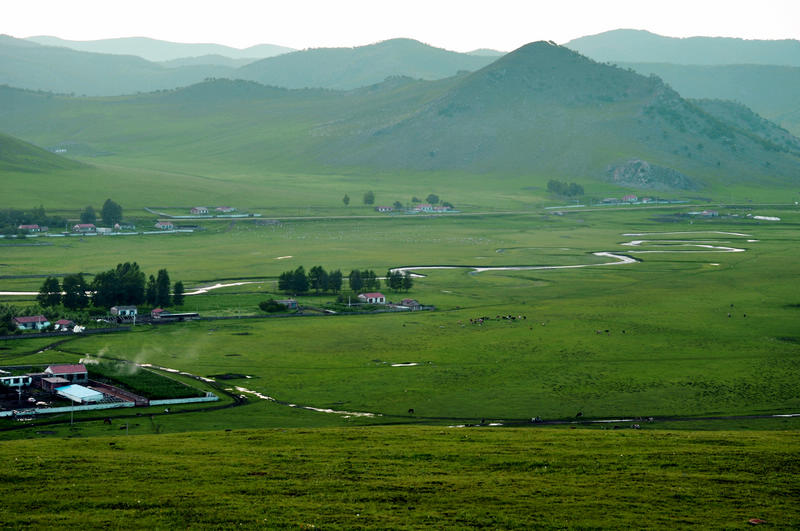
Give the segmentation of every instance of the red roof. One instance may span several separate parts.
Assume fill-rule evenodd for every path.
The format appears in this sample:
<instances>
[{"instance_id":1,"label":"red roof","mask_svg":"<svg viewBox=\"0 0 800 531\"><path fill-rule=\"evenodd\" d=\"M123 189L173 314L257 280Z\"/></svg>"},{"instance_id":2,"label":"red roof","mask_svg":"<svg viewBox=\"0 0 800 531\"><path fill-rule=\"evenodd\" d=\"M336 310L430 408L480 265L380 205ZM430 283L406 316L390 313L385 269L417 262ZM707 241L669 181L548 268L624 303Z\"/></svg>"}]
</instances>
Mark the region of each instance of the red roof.
<instances>
[{"instance_id":1,"label":"red roof","mask_svg":"<svg viewBox=\"0 0 800 531\"><path fill-rule=\"evenodd\" d=\"M385 297L382 293L378 292L370 292L372 293L368 293L360 294L359 297L372 298L385 298Z\"/></svg>"},{"instance_id":2,"label":"red roof","mask_svg":"<svg viewBox=\"0 0 800 531\"><path fill-rule=\"evenodd\" d=\"M87 371L85 365L81 364L61 364L59 365L52 365L47 368L53 375L65 374L86 373Z\"/></svg>"},{"instance_id":3,"label":"red roof","mask_svg":"<svg viewBox=\"0 0 800 531\"><path fill-rule=\"evenodd\" d=\"M57 321L56 324L61 325L67 325L74 324L73 321L65 319L61 319Z\"/></svg>"},{"instance_id":4,"label":"red roof","mask_svg":"<svg viewBox=\"0 0 800 531\"><path fill-rule=\"evenodd\" d=\"M38 224L22 224L24 225L19 225L18 229L25 230L39 229L40 228Z\"/></svg>"},{"instance_id":5,"label":"red roof","mask_svg":"<svg viewBox=\"0 0 800 531\"><path fill-rule=\"evenodd\" d=\"M29 316L15 317L14 320L19 323L34 323L47 322L47 318L41 315L35 316Z\"/></svg>"},{"instance_id":6,"label":"red roof","mask_svg":"<svg viewBox=\"0 0 800 531\"><path fill-rule=\"evenodd\" d=\"M94 224L88 223L90 224L77 224L73 227L78 228L96 228Z\"/></svg>"},{"instance_id":7,"label":"red roof","mask_svg":"<svg viewBox=\"0 0 800 531\"><path fill-rule=\"evenodd\" d=\"M151 314L160 314L164 312L165 312L165 310L161 308L156 308L151 311Z\"/></svg>"}]
</instances>

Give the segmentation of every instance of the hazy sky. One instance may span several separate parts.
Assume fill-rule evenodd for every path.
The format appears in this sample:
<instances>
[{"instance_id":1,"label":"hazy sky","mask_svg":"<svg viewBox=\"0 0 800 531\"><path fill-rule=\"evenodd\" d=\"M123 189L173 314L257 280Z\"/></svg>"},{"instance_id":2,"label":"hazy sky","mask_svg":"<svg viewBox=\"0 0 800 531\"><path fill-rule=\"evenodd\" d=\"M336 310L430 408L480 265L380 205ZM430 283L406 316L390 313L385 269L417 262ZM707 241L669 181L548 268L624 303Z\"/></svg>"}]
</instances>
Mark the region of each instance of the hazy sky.
<instances>
[{"instance_id":1,"label":"hazy sky","mask_svg":"<svg viewBox=\"0 0 800 531\"><path fill-rule=\"evenodd\" d=\"M486 47L507 51L536 40L551 40L562 43L577 37L619 28L644 29L667 36L682 37L700 35L765 39L800 38L800 0L543 0L279 0L229 0L223 1L177 0L0 0L0 32L17 37L52 35L67 39L82 40L130 36L143 36L179 42L213 42L241 48L260 43L268 43L300 48L331 46L356 46L396 37L409 37L440 47L460 51Z\"/></svg>"}]
</instances>

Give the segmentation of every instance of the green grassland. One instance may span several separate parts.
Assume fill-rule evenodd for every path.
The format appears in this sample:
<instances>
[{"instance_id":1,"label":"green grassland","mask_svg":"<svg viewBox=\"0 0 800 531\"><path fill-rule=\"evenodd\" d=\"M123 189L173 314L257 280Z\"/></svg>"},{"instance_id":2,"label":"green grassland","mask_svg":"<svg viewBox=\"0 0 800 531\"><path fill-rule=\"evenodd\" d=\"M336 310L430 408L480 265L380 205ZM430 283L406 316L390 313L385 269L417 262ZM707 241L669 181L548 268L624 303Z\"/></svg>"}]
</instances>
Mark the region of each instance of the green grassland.
<instances>
[{"instance_id":1,"label":"green grassland","mask_svg":"<svg viewBox=\"0 0 800 531\"><path fill-rule=\"evenodd\" d=\"M150 363L208 377L235 372L252 378L220 381L222 386L240 386L287 403L339 411L375 413L381 416L362 417L310 412L248 396L250 405L184 419L177 415L161 420L164 431L250 427L418 422L445 424L493 419L515 422L538 415L550 419L570 418L580 411L587 418L626 416L694 417L797 412L798 344L797 228L800 214L791 208L754 209L752 213L781 216L781 222L760 222L740 217L693 221L673 216L686 208L628 209L571 212L564 216L537 213L506 216L314 220L259 227L247 221L197 234L153 237L69 239L69 247L7 247L4 262L28 271L101 271L120 259L137 260L147 272L164 266L190 288L224 279L249 279L254 283L187 297L185 309L208 315L257 314L256 303L276 294L274 279L281 271L319 264L329 269L371 268L380 273L393 266L456 265L578 265L610 261L590 254L597 251L627 252L640 263L567 269L470 273L468 269L426 270L408 295L438 308L436 312L356 316L301 317L187 323L155 327L141 326L133 333L77 338L46 353L69 360L90 354ZM739 253L682 252L632 254L638 250L694 250L683 241L747 249ZM7 365L29 358L15 341L7 341L0 358ZM476 327L469 319L508 314L528 317L514 322L493 320ZM627 237L627 233L697 231L696 233ZM666 240L638 247L620 245L635 239ZM333 296L301 297L306 304L318 305ZM736 232L747 236L716 234L702 231ZM420 363L411 367L391 367L404 362ZM389 292L389 299L407 296Z\"/></svg>"},{"instance_id":2,"label":"green grassland","mask_svg":"<svg viewBox=\"0 0 800 531\"><path fill-rule=\"evenodd\" d=\"M478 430L400 428L241 431L131 437L13 441L0 444L0 455L5 463L0 490L5 502L0 510L5 527L34 528L55 523L92 528L256 527L277 528L505 528L662 528L667 527L742 528L754 517L778 528L800 526L800 514L795 500L798 487L798 443L795 432L730 432L696 433L660 431ZM53 474L69 462L69 475Z\"/></svg>"}]
</instances>

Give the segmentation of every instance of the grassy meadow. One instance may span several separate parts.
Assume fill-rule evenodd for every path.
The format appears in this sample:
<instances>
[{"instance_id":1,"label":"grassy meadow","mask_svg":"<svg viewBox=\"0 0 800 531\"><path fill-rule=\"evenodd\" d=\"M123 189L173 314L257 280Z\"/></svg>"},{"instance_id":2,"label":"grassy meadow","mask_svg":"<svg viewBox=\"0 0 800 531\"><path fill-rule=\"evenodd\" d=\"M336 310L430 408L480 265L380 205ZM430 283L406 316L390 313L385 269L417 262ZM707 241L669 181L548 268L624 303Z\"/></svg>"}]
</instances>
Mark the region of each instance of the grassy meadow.
<instances>
[{"instance_id":1,"label":"grassy meadow","mask_svg":"<svg viewBox=\"0 0 800 531\"><path fill-rule=\"evenodd\" d=\"M778 529L800 526L800 512L795 501L799 483L797 432L718 432L513 430L384 427L380 428L238 430L169 435L11 441L0 444L0 456L5 462L1 492L15 500L0 507L3 525L13 528L35 528L56 523L91 528L222 528L235 527L352 529L357 528L500 528L504 529L557 528L742 528L755 517ZM69 461L69 477L50 473ZM37 493L23 498L18 492Z\"/></svg>"}]
</instances>

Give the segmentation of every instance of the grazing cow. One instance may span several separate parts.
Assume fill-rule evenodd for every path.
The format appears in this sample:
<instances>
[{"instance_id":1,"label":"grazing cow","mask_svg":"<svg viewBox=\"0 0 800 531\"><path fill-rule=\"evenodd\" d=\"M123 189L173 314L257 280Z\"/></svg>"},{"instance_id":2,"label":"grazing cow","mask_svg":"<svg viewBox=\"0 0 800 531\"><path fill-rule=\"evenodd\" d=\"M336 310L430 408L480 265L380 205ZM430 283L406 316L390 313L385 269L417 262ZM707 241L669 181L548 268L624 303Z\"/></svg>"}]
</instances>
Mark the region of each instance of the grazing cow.
<instances>
[{"instance_id":1,"label":"grazing cow","mask_svg":"<svg viewBox=\"0 0 800 531\"><path fill-rule=\"evenodd\" d=\"M415 410L413 408L409 408L411 409L408 409L408 414L413 415L415 414Z\"/></svg>"}]
</instances>

